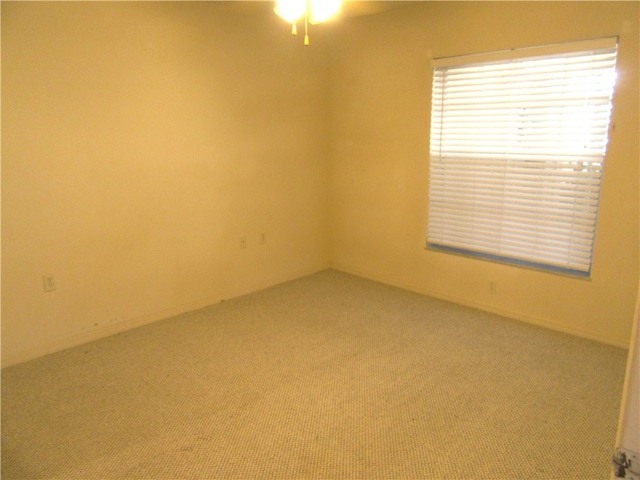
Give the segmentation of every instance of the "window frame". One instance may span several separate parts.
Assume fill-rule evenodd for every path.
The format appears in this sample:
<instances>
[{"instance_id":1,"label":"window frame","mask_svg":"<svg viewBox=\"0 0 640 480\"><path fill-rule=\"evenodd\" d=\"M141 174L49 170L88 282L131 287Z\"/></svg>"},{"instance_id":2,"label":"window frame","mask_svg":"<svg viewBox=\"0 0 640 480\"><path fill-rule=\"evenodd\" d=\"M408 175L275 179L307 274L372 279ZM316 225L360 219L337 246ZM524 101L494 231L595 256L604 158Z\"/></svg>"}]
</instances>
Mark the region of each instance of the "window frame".
<instances>
[{"instance_id":1,"label":"window frame","mask_svg":"<svg viewBox=\"0 0 640 480\"><path fill-rule=\"evenodd\" d=\"M432 205L433 177L434 148L433 143L434 121L435 76L437 71L448 68L469 66L499 64L511 61L519 62L548 57L566 58L588 52L614 49L613 71L617 61L618 37L606 37L598 39L550 45L523 48L501 51L432 59L432 97L430 125L429 191L427 222L426 249L434 251L455 254L549 272L567 274L574 277L590 278L594 257L598 211L607 147L610 136L609 132L615 87L615 80L612 85L609 97L607 123L604 136L604 148L601 157L592 234L590 238L590 250L588 258L588 268L558 265L540 258L534 260L515 256L501 255L477 248L476 249L462 248L456 245L430 241Z\"/></svg>"}]
</instances>

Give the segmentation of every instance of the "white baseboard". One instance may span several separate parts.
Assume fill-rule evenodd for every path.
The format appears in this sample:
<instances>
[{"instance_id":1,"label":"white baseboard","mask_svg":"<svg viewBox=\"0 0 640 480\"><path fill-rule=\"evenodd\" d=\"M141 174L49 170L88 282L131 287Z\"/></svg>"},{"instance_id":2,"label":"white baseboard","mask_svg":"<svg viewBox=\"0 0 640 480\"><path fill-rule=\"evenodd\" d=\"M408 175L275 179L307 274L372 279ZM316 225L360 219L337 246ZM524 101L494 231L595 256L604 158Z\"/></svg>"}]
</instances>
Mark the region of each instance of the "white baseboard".
<instances>
[{"instance_id":1,"label":"white baseboard","mask_svg":"<svg viewBox=\"0 0 640 480\"><path fill-rule=\"evenodd\" d=\"M64 337L52 339L47 343L36 348L23 350L9 355L5 355L2 360L2 368L35 359L46 355L64 350L139 327L164 319L202 308L212 304L220 302L222 299L215 301L200 302L182 305L177 307L162 310L138 317L93 329L91 331L83 332Z\"/></svg>"},{"instance_id":2,"label":"white baseboard","mask_svg":"<svg viewBox=\"0 0 640 480\"><path fill-rule=\"evenodd\" d=\"M395 279L378 275L369 271L343 264L333 263L331 269L351 274L427 296L473 308L549 329L625 349L629 349L629 339L610 336L588 330L572 327L532 315L500 308L480 302L470 300L460 297L445 294Z\"/></svg>"},{"instance_id":3,"label":"white baseboard","mask_svg":"<svg viewBox=\"0 0 640 480\"><path fill-rule=\"evenodd\" d=\"M213 305L225 300L239 297L289 281L328 269L328 265L310 269L289 271L282 279L276 280L272 283L263 285L250 285L245 288L230 292L224 297L211 297L154 312L149 314L96 328L90 331L82 332L59 338L55 338L34 348L24 350L9 354L4 352L2 359L2 368L11 366L74 347L152 323Z\"/></svg>"}]
</instances>

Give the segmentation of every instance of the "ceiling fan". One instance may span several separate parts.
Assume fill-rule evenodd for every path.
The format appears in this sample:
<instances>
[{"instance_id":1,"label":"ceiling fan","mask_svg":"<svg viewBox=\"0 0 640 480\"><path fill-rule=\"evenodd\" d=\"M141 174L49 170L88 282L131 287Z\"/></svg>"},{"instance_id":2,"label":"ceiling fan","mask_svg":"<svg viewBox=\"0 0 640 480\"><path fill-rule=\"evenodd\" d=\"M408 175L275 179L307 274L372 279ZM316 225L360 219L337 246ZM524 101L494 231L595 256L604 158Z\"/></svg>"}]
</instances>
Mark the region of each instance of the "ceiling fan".
<instances>
[{"instance_id":1,"label":"ceiling fan","mask_svg":"<svg viewBox=\"0 0 640 480\"><path fill-rule=\"evenodd\" d=\"M342 0L339 16L348 18L376 14L401 5L405 2L390 0ZM275 0L250 0L248 1L229 1L217 2L219 8L233 13L251 15L263 13L268 13L272 14L276 3Z\"/></svg>"},{"instance_id":2,"label":"ceiling fan","mask_svg":"<svg viewBox=\"0 0 640 480\"><path fill-rule=\"evenodd\" d=\"M234 1L214 2L217 7L231 13L248 15L263 14L267 13L271 14L275 13L292 26L292 34L297 35L297 24L301 23L304 29L304 45L309 46L309 37L308 32L309 24L321 23L331 18L338 17L345 18L377 14L406 3L400 0L388 0L384 1L376 0L254 0L250 1Z\"/></svg>"}]
</instances>

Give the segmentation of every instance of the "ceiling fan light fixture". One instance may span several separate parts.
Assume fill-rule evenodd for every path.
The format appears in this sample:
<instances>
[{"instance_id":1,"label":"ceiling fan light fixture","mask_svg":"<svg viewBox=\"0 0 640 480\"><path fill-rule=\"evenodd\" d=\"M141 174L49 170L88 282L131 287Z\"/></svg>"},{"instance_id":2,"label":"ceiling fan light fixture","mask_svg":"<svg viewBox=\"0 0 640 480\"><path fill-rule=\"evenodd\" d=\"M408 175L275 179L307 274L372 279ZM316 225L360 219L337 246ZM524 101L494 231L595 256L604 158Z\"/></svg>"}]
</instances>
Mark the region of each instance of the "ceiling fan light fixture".
<instances>
[{"instance_id":1,"label":"ceiling fan light fixture","mask_svg":"<svg viewBox=\"0 0 640 480\"><path fill-rule=\"evenodd\" d=\"M274 10L275 13L288 23L296 23L306 12L306 0L277 0Z\"/></svg>"},{"instance_id":2,"label":"ceiling fan light fixture","mask_svg":"<svg viewBox=\"0 0 640 480\"><path fill-rule=\"evenodd\" d=\"M296 23L304 17L305 27L305 45L309 44L307 23L316 24L321 23L328 20L336 14L341 6L342 0L277 0L274 12L284 20L292 25L292 34L296 36L297 32Z\"/></svg>"},{"instance_id":3,"label":"ceiling fan light fixture","mask_svg":"<svg viewBox=\"0 0 640 480\"><path fill-rule=\"evenodd\" d=\"M313 24L321 23L330 19L337 13L341 5L341 0L308 0L309 21Z\"/></svg>"}]
</instances>

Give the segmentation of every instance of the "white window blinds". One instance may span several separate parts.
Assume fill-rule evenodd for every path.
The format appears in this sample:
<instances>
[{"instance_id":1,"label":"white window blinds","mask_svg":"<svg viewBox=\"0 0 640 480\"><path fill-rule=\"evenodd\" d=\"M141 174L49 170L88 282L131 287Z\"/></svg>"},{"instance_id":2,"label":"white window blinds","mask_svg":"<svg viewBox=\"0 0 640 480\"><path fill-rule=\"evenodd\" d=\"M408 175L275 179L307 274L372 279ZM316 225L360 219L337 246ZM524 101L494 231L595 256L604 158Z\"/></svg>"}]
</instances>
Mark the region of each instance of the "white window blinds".
<instances>
[{"instance_id":1,"label":"white window blinds","mask_svg":"<svg viewBox=\"0 0 640 480\"><path fill-rule=\"evenodd\" d=\"M427 243L430 247L545 267L585 275L590 272L603 162L607 141L615 72L617 38L571 44L510 51L470 57L458 57L434 61L430 145L430 170Z\"/></svg>"}]
</instances>

